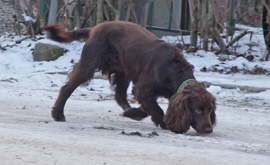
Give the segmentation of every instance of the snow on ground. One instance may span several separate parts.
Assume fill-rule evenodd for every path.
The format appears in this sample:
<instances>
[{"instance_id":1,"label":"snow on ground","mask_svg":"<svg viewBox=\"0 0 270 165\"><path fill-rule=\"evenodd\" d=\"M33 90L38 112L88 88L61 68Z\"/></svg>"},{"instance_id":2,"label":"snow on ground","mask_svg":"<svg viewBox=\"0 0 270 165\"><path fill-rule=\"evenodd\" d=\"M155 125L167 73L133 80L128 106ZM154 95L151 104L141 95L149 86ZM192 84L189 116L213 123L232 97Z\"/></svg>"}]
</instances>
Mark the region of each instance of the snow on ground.
<instances>
[{"instance_id":1,"label":"snow on ground","mask_svg":"<svg viewBox=\"0 0 270 165\"><path fill-rule=\"evenodd\" d=\"M229 73L224 71L234 66L248 70L258 66L270 73L270 62L257 60L264 55L265 48L261 30L254 28L247 28L254 32L251 41L249 34L237 43L241 47L236 47L237 51L247 55L251 54L256 58L251 62L244 58L231 55L227 61L219 61L217 56L212 52L198 51L194 53L183 52L188 61L195 66L196 79L213 84L207 89L217 97L217 113L218 123L212 135L199 135L192 129L185 134L181 135L157 128L153 125L149 118L139 122L128 119L121 116L122 110L113 99L113 92L107 80L97 78L92 80L88 86L82 86L77 89L67 103L65 111L67 122L63 123L54 122L50 115L50 111L58 94L59 89L66 82L66 75L60 73L67 73L72 67L72 61L78 62L83 43L73 42L69 44L61 44L45 39L34 42L28 39L17 45L0 52L0 161L2 165L19 164L154 164L214 164L238 164L249 165L258 164L262 165L270 163L270 142L269 138L270 132L270 80L269 76L245 74L241 72ZM33 62L32 50L37 42L49 43L61 46L69 50L66 54L55 61L49 62ZM13 38L0 35L0 43L2 47L13 44L20 36ZM253 88L262 88L265 90L254 92L240 88L247 86ZM162 39L168 42L175 42L179 39L173 37L163 37ZM251 51L245 44L250 42L258 43L258 46L254 46ZM167 106L167 100L159 99L160 104L165 110ZM224 72L213 72L212 67L221 68ZM207 68L207 72L200 72L203 67ZM232 86L232 90L223 87L227 85ZM129 88L129 98L133 97ZM184 42L189 42L186 36ZM138 106L135 102L133 106ZM247 27L241 26L242 29Z\"/></svg>"}]
</instances>

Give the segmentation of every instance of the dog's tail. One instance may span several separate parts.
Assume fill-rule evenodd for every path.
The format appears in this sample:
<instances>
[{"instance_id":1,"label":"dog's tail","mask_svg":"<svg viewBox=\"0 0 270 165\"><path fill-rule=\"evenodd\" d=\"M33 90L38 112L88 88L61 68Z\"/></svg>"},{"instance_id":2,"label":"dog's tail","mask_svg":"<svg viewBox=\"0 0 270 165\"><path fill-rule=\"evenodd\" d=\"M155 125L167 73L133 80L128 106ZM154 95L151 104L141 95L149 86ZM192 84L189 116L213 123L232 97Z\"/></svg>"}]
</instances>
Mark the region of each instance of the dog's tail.
<instances>
[{"instance_id":1,"label":"dog's tail","mask_svg":"<svg viewBox=\"0 0 270 165\"><path fill-rule=\"evenodd\" d=\"M52 40L63 43L69 43L76 40L81 40L86 41L90 36L90 34L91 28L77 29L79 30L69 31L65 31L63 26L61 25L53 25L49 26L42 28L47 31L47 37Z\"/></svg>"}]
</instances>

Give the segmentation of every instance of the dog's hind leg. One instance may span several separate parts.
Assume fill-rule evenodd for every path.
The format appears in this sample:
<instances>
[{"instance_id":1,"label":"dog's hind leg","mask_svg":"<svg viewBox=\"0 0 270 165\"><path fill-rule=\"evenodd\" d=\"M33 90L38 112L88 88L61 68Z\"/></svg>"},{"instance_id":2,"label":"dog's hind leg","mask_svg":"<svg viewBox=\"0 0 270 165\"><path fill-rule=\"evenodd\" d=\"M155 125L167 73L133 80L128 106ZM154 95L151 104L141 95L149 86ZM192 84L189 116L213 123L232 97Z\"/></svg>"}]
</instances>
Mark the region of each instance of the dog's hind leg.
<instances>
[{"instance_id":1,"label":"dog's hind leg","mask_svg":"<svg viewBox=\"0 0 270 165\"><path fill-rule=\"evenodd\" d=\"M141 107L137 108L130 108L125 110L123 114L124 117L126 117L130 118L134 120L137 120L138 121L143 119L149 115L147 113L143 111Z\"/></svg>"},{"instance_id":2,"label":"dog's hind leg","mask_svg":"<svg viewBox=\"0 0 270 165\"><path fill-rule=\"evenodd\" d=\"M60 91L57 99L52 110L52 117L53 117L55 121L65 121L64 111L64 107L67 100L78 86L88 80L92 79L93 76L96 68L97 68L99 58L96 54L90 53L89 49L88 49L84 47L81 58L80 62L78 64L74 66L73 70L68 76L68 80L66 84L62 87ZM86 56L90 55L95 56L92 58L88 57ZM86 60L90 58L92 60Z\"/></svg>"},{"instance_id":3,"label":"dog's hind leg","mask_svg":"<svg viewBox=\"0 0 270 165\"><path fill-rule=\"evenodd\" d=\"M86 81L87 81L89 76L85 70L80 67L80 63L78 63L74 68L72 72L70 73L69 78L65 85L63 86L62 87L60 91L57 99L54 105L52 112L52 117L53 117L55 121L65 121L64 111L64 107L67 100L76 88L82 83Z\"/></svg>"},{"instance_id":4,"label":"dog's hind leg","mask_svg":"<svg viewBox=\"0 0 270 165\"><path fill-rule=\"evenodd\" d=\"M115 99L116 101L122 108L124 110L131 108L131 107L127 100L127 89L129 85L130 81L127 78L123 72L116 72L114 76L113 83L111 84L116 86L115 89Z\"/></svg>"},{"instance_id":5,"label":"dog's hind leg","mask_svg":"<svg viewBox=\"0 0 270 165\"><path fill-rule=\"evenodd\" d=\"M114 80L112 83L112 85L116 85L115 90L115 99L117 103L121 106L124 111L123 116L128 117L135 120L141 120L149 115L143 111L142 110L141 108L132 108L128 102L127 99L127 89L129 85L130 81L123 72L116 72L114 76Z\"/></svg>"}]
</instances>

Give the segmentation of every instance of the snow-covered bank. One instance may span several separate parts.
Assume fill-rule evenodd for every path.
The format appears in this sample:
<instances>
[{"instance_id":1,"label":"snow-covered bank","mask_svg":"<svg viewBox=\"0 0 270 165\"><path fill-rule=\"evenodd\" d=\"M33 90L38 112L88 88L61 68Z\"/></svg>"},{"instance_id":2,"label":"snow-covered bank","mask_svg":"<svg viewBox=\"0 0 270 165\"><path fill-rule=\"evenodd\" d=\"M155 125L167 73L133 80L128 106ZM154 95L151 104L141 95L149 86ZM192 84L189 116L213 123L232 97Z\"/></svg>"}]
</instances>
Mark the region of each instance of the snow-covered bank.
<instances>
[{"instance_id":1,"label":"snow-covered bank","mask_svg":"<svg viewBox=\"0 0 270 165\"><path fill-rule=\"evenodd\" d=\"M84 44L79 42L73 42L70 44L62 44L45 39L34 42L29 39L27 39L9 49L9 46L6 51L1 51L0 60L0 67L1 73L0 78L0 82L9 82L18 84L20 86L24 85L27 86L34 86L38 89L48 89L54 86L60 87L65 82L66 78L65 74L71 70L74 62L79 61L81 50ZM270 73L270 61L261 61L254 59L254 61L250 62L246 59L241 57L237 58L231 54L230 60L224 61L219 61L217 56L212 52L206 52L201 50L194 53L188 53L184 52L186 59L195 66L195 75L197 80L211 83L215 86L219 86L219 84L226 85L235 86L235 89L230 90L221 88L209 88L216 97L233 99L234 100L247 100L254 101L259 100L258 104L269 104L270 97L268 88L269 89L270 77L262 74L256 75L248 74L244 74L240 71L235 73L226 74L225 70L229 70L236 65L238 69L243 68L253 70L251 69L257 66ZM66 54L55 61L47 62L33 62L32 51L36 42L49 43L60 46L68 50ZM94 88L105 91L109 94L111 92L109 83L104 80L93 80L87 88ZM2 46L13 45L16 40L20 38L19 35L12 39L1 36L0 39ZM257 93L248 93L250 92L237 89L237 87L246 86L256 88L262 88L266 90ZM262 42L262 35L261 31L256 33L256 29L250 29L254 31L252 42ZM248 35L237 43L241 46L240 52L248 49L243 43L250 41L250 37ZM254 56L263 56L259 53L265 48L262 44L260 47L255 47L253 53ZM178 41L177 37L163 37L164 40L170 42L176 42ZM209 68L219 68L224 71L224 72L212 72ZM201 72L202 68L208 68L207 72Z\"/></svg>"}]
</instances>

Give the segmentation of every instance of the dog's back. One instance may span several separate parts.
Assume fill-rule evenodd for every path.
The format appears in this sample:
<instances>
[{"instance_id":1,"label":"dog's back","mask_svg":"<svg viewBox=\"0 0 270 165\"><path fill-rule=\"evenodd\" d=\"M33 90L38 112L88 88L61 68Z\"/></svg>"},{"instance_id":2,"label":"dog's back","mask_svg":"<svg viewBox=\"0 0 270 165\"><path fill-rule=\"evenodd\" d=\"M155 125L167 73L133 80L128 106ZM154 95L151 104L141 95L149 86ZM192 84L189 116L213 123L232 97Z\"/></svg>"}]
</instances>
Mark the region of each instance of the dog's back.
<instances>
[{"instance_id":1,"label":"dog's back","mask_svg":"<svg viewBox=\"0 0 270 165\"><path fill-rule=\"evenodd\" d=\"M47 37L55 41L63 43L68 43L77 40L82 40L86 41L92 38L93 39L99 39L103 37L114 41L115 43L115 40L119 41L124 41L125 43L129 41L140 40L140 42L147 42L153 40L159 40L156 36L140 26L136 24L130 22L122 21L110 21L112 22L108 22L102 23L92 28L87 28L70 31L65 31L63 26L60 24L45 27L44 29L48 32Z\"/></svg>"},{"instance_id":2,"label":"dog's back","mask_svg":"<svg viewBox=\"0 0 270 165\"><path fill-rule=\"evenodd\" d=\"M63 30L60 25L50 26L45 28L48 32L48 38L60 42L67 43L76 40L84 39L86 42L82 52L81 61L87 61L89 60L96 61L94 67L98 70L102 71L103 74L107 74L110 79L110 75L116 72L125 72L133 82L136 82L141 72L147 72L153 68L149 67L153 62L160 66L162 61L166 63L168 59L170 60L173 58L175 47L170 44L164 42L147 30L139 25L130 22L120 21L114 21L102 23L92 28L81 29L68 32Z\"/></svg>"}]
</instances>

